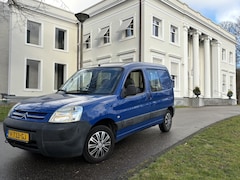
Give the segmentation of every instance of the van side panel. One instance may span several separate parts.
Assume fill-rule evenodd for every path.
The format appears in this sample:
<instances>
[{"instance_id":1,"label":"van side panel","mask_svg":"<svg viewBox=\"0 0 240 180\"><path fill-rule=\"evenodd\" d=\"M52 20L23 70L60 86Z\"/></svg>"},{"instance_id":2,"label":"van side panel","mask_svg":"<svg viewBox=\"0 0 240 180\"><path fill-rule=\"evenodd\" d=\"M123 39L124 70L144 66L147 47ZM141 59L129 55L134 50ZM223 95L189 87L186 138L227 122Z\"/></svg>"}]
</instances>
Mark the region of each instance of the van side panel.
<instances>
[{"instance_id":1,"label":"van side panel","mask_svg":"<svg viewBox=\"0 0 240 180\"><path fill-rule=\"evenodd\" d=\"M173 83L169 74L166 69L154 68L153 67L144 69L145 83L145 92L141 94L146 94L146 100L141 101L143 102L138 101L138 108L132 100L138 97L140 95L137 95L123 99L125 106L127 103L127 109L122 106L118 108L124 110L123 114L122 119L117 122L118 129L116 137L117 141L133 133L147 128L162 123L166 112L169 107L173 107L174 105ZM138 113L132 113L137 109Z\"/></svg>"}]
</instances>

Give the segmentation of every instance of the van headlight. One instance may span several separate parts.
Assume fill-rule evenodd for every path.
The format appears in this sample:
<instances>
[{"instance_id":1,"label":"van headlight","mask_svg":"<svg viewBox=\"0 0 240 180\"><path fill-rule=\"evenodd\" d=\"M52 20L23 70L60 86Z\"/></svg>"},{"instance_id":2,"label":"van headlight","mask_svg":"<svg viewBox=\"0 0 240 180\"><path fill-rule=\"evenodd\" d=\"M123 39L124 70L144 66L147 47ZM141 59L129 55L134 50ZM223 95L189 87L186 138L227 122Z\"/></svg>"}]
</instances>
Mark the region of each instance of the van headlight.
<instances>
[{"instance_id":1,"label":"van headlight","mask_svg":"<svg viewBox=\"0 0 240 180\"><path fill-rule=\"evenodd\" d=\"M69 123L73 122L80 121L82 115L83 109L83 107L81 106L65 106L61 108L60 108L54 112L54 113L51 117L49 121L51 123Z\"/></svg>"},{"instance_id":2,"label":"van headlight","mask_svg":"<svg viewBox=\"0 0 240 180\"><path fill-rule=\"evenodd\" d=\"M12 107L8 113L8 117L10 117L17 106L21 104L19 103L16 104Z\"/></svg>"}]
</instances>

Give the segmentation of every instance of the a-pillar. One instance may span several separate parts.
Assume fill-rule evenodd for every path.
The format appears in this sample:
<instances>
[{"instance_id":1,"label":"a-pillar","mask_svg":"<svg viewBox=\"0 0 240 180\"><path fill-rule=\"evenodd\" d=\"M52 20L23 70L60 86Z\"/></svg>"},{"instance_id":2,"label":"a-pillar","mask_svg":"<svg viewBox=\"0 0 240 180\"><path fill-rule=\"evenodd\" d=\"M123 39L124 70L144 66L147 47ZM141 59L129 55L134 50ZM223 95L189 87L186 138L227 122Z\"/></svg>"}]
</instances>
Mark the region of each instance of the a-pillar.
<instances>
[{"instance_id":1,"label":"a-pillar","mask_svg":"<svg viewBox=\"0 0 240 180\"><path fill-rule=\"evenodd\" d=\"M209 36L205 36L203 37L204 39L204 84L205 82L204 87L204 97L207 98L211 98L211 68L210 51L210 42L211 38Z\"/></svg>"},{"instance_id":2,"label":"a-pillar","mask_svg":"<svg viewBox=\"0 0 240 180\"><path fill-rule=\"evenodd\" d=\"M199 59L199 36L201 33L197 30L193 32L193 83L194 89L197 85L199 88L200 84L200 80L199 77L200 79L199 66L200 68Z\"/></svg>"},{"instance_id":3,"label":"a-pillar","mask_svg":"<svg viewBox=\"0 0 240 180\"><path fill-rule=\"evenodd\" d=\"M183 47L184 51L184 57L183 61L184 67L183 85L183 92L184 92L183 96L185 97L189 97L189 88L188 73L189 69L188 60L188 43L189 45L188 38L188 31L189 27L185 25L184 24L183 31L184 40L183 38L184 49Z\"/></svg>"}]
</instances>

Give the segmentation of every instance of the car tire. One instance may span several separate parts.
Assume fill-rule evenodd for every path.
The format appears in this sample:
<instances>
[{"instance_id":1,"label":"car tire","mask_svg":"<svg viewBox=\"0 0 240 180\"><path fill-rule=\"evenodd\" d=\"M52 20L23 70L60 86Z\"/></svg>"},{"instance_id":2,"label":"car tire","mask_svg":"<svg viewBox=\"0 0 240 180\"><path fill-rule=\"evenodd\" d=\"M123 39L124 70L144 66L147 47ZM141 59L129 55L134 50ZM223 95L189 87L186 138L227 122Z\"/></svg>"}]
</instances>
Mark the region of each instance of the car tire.
<instances>
[{"instance_id":1,"label":"car tire","mask_svg":"<svg viewBox=\"0 0 240 180\"><path fill-rule=\"evenodd\" d=\"M90 130L90 131L86 139L86 140L83 152L83 156L86 161L90 163L98 163L106 159L110 156L113 151L115 143L115 140L114 135L111 129L106 126L102 125L99 125Z\"/></svg>"},{"instance_id":2,"label":"car tire","mask_svg":"<svg viewBox=\"0 0 240 180\"><path fill-rule=\"evenodd\" d=\"M170 111L171 110L167 110L167 111L164 116L164 121L160 124L159 125L160 130L163 132L169 132L171 128L172 124L172 115Z\"/></svg>"}]
</instances>

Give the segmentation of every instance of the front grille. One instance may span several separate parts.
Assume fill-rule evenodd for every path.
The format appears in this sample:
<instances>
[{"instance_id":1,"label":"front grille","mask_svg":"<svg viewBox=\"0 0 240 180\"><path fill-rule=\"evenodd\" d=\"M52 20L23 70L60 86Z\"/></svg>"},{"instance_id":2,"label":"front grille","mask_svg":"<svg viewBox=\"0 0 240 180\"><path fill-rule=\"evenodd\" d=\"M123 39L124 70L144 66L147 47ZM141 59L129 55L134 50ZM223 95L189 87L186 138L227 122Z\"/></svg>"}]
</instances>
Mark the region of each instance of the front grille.
<instances>
[{"instance_id":1,"label":"front grille","mask_svg":"<svg viewBox=\"0 0 240 180\"><path fill-rule=\"evenodd\" d=\"M19 110L15 110L11 115L11 118L15 119L28 120L32 120L39 121L44 120L46 115L47 115L47 113L35 112L23 111Z\"/></svg>"}]
</instances>

